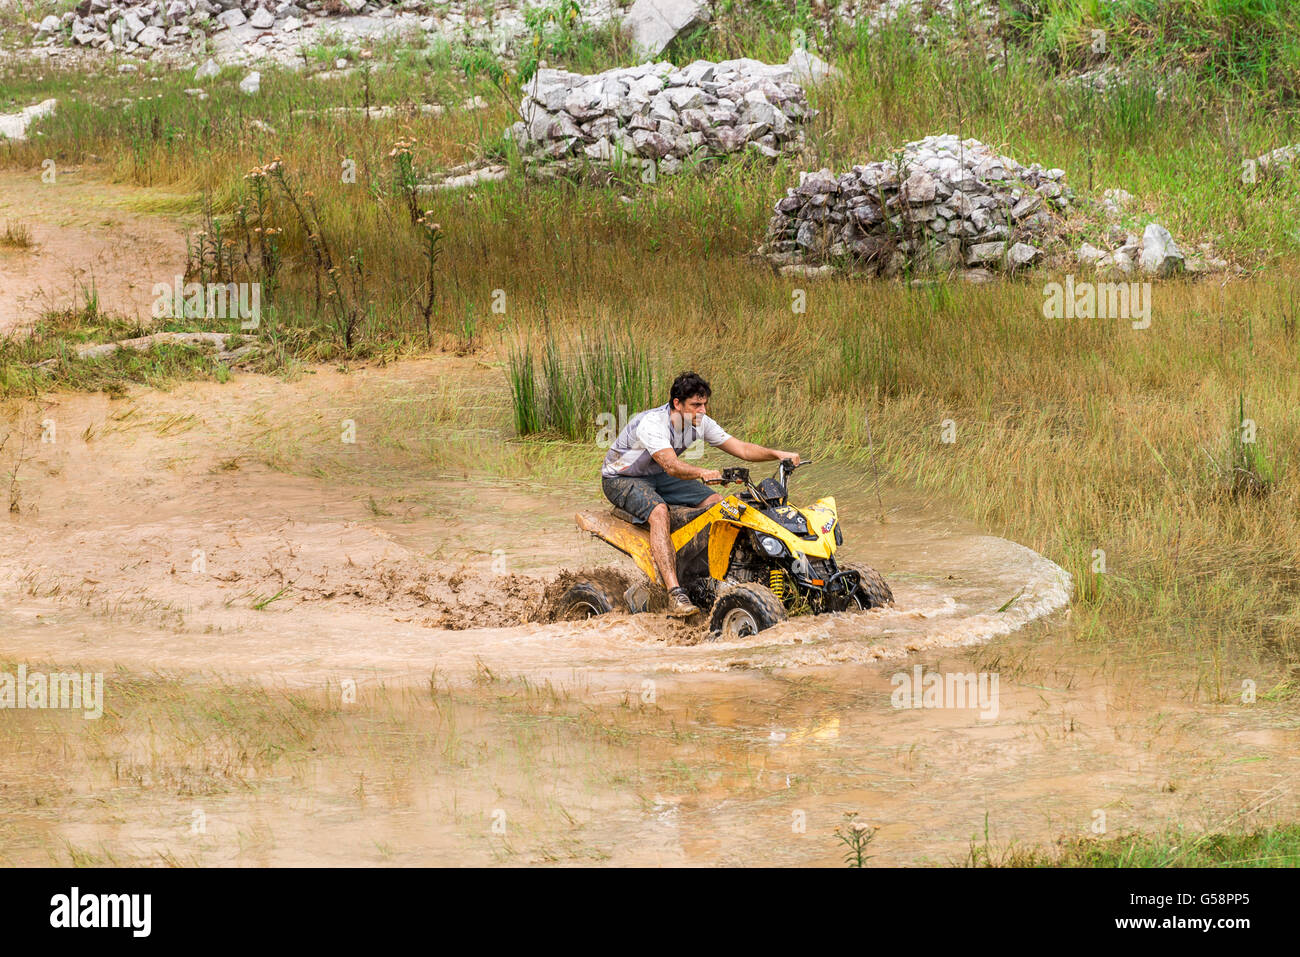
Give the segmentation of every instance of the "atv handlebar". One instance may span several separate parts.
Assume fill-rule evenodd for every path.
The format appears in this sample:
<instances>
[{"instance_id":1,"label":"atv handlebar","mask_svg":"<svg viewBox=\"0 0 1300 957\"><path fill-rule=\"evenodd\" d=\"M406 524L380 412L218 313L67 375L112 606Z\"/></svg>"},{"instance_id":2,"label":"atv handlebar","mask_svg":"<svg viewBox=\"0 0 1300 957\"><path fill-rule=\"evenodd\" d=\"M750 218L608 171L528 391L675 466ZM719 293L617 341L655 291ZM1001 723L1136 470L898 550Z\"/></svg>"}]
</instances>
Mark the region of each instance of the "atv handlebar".
<instances>
[{"instance_id":1,"label":"atv handlebar","mask_svg":"<svg viewBox=\"0 0 1300 957\"><path fill-rule=\"evenodd\" d=\"M750 480L749 469L742 467L729 467L721 470L722 474L720 479L712 480L707 484L730 484L735 483L748 484Z\"/></svg>"},{"instance_id":2,"label":"atv handlebar","mask_svg":"<svg viewBox=\"0 0 1300 957\"><path fill-rule=\"evenodd\" d=\"M778 481L783 486L788 485L788 478L797 467L792 459L781 459L778 471ZM801 460L798 467L800 467L812 464L812 459Z\"/></svg>"}]
</instances>

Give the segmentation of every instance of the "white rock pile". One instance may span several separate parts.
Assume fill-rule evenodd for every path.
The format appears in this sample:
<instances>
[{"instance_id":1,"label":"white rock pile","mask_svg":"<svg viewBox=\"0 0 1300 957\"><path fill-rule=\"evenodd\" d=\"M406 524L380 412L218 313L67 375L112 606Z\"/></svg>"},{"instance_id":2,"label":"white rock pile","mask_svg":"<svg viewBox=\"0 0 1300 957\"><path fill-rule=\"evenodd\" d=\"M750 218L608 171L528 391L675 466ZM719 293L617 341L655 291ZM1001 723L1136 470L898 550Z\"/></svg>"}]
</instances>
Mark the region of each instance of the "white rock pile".
<instances>
[{"instance_id":1,"label":"white rock pile","mask_svg":"<svg viewBox=\"0 0 1300 957\"><path fill-rule=\"evenodd\" d=\"M520 110L523 119L509 129L528 163L546 162L551 169L587 164L654 163L657 172L670 175L703 158L749 150L768 158L799 151L804 141L802 126L810 114L803 86L797 81L796 64L771 65L747 58L715 63L699 60L679 69L666 61L613 69L592 76L542 68L526 86Z\"/></svg>"},{"instance_id":2,"label":"white rock pile","mask_svg":"<svg viewBox=\"0 0 1300 957\"><path fill-rule=\"evenodd\" d=\"M33 22L33 45L54 55L69 38L79 48L151 58L161 50L175 58L190 54L201 55L199 41L208 40L221 63L233 63L265 56L291 63L297 47L322 42L369 42L392 32L421 31L450 39L470 36L488 41L498 54L530 32L526 20L529 8L546 4L551 0L496 0L485 7L474 0L82 0L74 9ZM616 15L611 0L578 0L584 22L601 25Z\"/></svg>"},{"instance_id":3,"label":"white rock pile","mask_svg":"<svg viewBox=\"0 0 1300 957\"><path fill-rule=\"evenodd\" d=\"M999 13L997 0L859 0L840 5L837 9L840 18L849 23L865 22L869 31L873 33L882 27L900 20L907 20L916 36L924 38L930 36L932 23L944 23L955 26L965 25L987 30L997 25Z\"/></svg>"},{"instance_id":4,"label":"white rock pile","mask_svg":"<svg viewBox=\"0 0 1300 957\"><path fill-rule=\"evenodd\" d=\"M77 45L91 47L107 53L115 52L144 54L174 45L188 45L219 31L248 24L257 29L291 32L300 28L309 7L314 13L323 10L318 0L303 0L304 6L299 6L290 0L151 0L141 3L124 3L119 0L82 0L77 6L59 16L48 15L38 24L35 41L56 40L67 33Z\"/></svg>"},{"instance_id":5,"label":"white rock pile","mask_svg":"<svg viewBox=\"0 0 1300 957\"><path fill-rule=\"evenodd\" d=\"M836 177L828 170L801 174L801 183L777 203L761 253L780 266L819 266L837 263L871 275L892 276L905 266L939 268L1017 268L1037 261L1056 219L1069 208L1074 195L1064 184L1064 170L1022 165L974 139L959 140L956 135L940 135L907 144L892 160L859 165Z\"/></svg>"}]
</instances>

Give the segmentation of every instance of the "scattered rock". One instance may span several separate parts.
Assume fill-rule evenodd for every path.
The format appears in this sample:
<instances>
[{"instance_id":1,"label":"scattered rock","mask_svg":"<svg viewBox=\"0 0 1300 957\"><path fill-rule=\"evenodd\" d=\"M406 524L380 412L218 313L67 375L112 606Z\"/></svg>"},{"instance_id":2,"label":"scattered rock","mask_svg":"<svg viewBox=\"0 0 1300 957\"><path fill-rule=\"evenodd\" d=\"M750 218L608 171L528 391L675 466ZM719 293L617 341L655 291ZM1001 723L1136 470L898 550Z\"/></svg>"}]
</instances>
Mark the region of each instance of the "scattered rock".
<instances>
[{"instance_id":1,"label":"scattered rock","mask_svg":"<svg viewBox=\"0 0 1300 957\"><path fill-rule=\"evenodd\" d=\"M493 164L483 165L466 164L447 170L436 182L418 185L417 189L423 192L465 188L480 183L504 179L508 171L506 166Z\"/></svg>"},{"instance_id":2,"label":"scattered rock","mask_svg":"<svg viewBox=\"0 0 1300 957\"><path fill-rule=\"evenodd\" d=\"M989 33L998 23L998 0L885 0L872 4L865 17L851 13L843 18L850 24L864 18L869 33L874 33L887 24L902 20L907 20L913 34L926 41L934 32L932 24L943 23L948 25L978 28Z\"/></svg>"},{"instance_id":3,"label":"scattered rock","mask_svg":"<svg viewBox=\"0 0 1300 957\"><path fill-rule=\"evenodd\" d=\"M239 89L247 95L257 95L260 91L260 73L255 70L246 76L239 84Z\"/></svg>"},{"instance_id":4,"label":"scattered rock","mask_svg":"<svg viewBox=\"0 0 1300 957\"><path fill-rule=\"evenodd\" d=\"M796 278L812 279L827 278L834 276L837 271L833 266L826 264L819 266L813 266L802 264L791 264L779 267L779 273L784 276Z\"/></svg>"},{"instance_id":5,"label":"scattered rock","mask_svg":"<svg viewBox=\"0 0 1300 957\"><path fill-rule=\"evenodd\" d=\"M7 139L17 141L25 140L28 126L36 119L52 114L57 106L57 99L51 98L12 114L0 114L0 139Z\"/></svg>"},{"instance_id":6,"label":"scattered rock","mask_svg":"<svg viewBox=\"0 0 1300 957\"><path fill-rule=\"evenodd\" d=\"M220 69L214 60L210 58L196 70L194 79L198 82L213 78L219 75Z\"/></svg>"},{"instance_id":7,"label":"scattered rock","mask_svg":"<svg viewBox=\"0 0 1300 957\"><path fill-rule=\"evenodd\" d=\"M1081 264L1090 265L1094 265L1107 256L1105 251L1084 241L1080 247L1078 254L1078 260Z\"/></svg>"},{"instance_id":8,"label":"scattered rock","mask_svg":"<svg viewBox=\"0 0 1300 957\"><path fill-rule=\"evenodd\" d=\"M1119 218L1124 214L1134 197L1125 190L1118 187L1104 190L1102 204L1107 215L1113 218Z\"/></svg>"},{"instance_id":9,"label":"scattered rock","mask_svg":"<svg viewBox=\"0 0 1300 957\"><path fill-rule=\"evenodd\" d=\"M672 41L688 30L709 20L708 4L702 0L636 0L624 19L624 25L630 32L633 44L642 56L655 57L662 53Z\"/></svg>"},{"instance_id":10,"label":"scattered rock","mask_svg":"<svg viewBox=\"0 0 1300 957\"><path fill-rule=\"evenodd\" d=\"M795 80L807 86L816 86L828 79L842 79L843 71L831 66L816 55L801 47L796 46L786 64L792 69Z\"/></svg>"},{"instance_id":11,"label":"scattered rock","mask_svg":"<svg viewBox=\"0 0 1300 957\"><path fill-rule=\"evenodd\" d=\"M1293 167L1297 158L1300 157L1300 144L1292 144L1272 150L1257 157L1254 161L1255 166L1254 171L1256 179L1270 179ZM1243 177L1244 181L1249 182L1251 177Z\"/></svg>"},{"instance_id":12,"label":"scattered rock","mask_svg":"<svg viewBox=\"0 0 1300 957\"><path fill-rule=\"evenodd\" d=\"M108 343L88 344L75 347L78 359L92 359L106 357L122 349L144 351L158 344L184 345L198 347L209 345L216 349L215 357L218 361L229 362L241 361L256 353L258 346L254 341L231 349L227 348L231 339L241 342L247 337L236 334L212 332L162 332L140 337ZM45 368L56 364L61 360L53 358L35 364L35 368Z\"/></svg>"},{"instance_id":13,"label":"scattered rock","mask_svg":"<svg viewBox=\"0 0 1300 957\"><path fill-rule=\"evenodd\" d=\"M1184 258L1169 232L1156 222L1146 225L1143 235L1140 257L1140 263L1144 272L1161 278L1165 278L1183 270Z\"/></svg>"}]
</instances>

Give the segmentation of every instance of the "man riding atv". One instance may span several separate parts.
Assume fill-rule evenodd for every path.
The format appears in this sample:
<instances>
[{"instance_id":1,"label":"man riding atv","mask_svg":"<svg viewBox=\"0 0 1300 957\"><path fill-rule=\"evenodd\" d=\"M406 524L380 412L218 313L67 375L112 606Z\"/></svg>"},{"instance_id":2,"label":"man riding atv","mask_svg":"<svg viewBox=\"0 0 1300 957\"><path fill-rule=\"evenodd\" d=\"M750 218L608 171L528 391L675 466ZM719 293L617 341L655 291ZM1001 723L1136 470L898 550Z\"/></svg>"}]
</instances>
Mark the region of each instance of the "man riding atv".
<instances>
[{"instance_id":1,"label":"man riding atv","mask_svg":"<svg viewBox=\"0 0 1300 957\"><path fill-rule=\"evenodd\" d=\"M673 381L668 404L637 413L628 422L605 457L602 469L602 490L613 505L648 525L653 562L668 593L668 614L682 619L699 611L678 581L675 555L670 535L669 505L697 507L714 505L722 499L703 483L723 480L721 470L700 468L683 461L679 456L699 438L745 461L791 460L797 467L800 454L763 447L731 436L706 414L711 386L695 372L686 372Z\"/></svg>"}]
</instances>

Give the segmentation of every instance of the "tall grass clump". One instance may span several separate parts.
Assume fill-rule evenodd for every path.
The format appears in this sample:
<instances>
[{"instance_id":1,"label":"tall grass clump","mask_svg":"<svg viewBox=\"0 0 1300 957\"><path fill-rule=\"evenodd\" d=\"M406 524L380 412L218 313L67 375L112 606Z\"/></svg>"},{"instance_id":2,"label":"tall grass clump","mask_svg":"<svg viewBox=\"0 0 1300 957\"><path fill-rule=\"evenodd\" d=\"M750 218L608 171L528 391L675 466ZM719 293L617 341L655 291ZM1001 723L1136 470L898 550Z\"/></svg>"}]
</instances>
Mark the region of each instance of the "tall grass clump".
<instances>
[{"instance_id":1,"label":"tall grass clump","mask_svg":"<svg viewBox=\"0 0 1300 957\"><path fill-rule=\"evenodd\" d=\"M511 392L515 431L522 436L538 433L545 427L541 392L538 385L531 345L526 342L517 348L510 351L508 362L508 375Z\"/></svg>"},{"instance_id":2,"label":"tall grass clump","mask_svg":"<svg viewBox=\"0 0 1300 957\"><path fill-rule=\"evenodd\" d=\"M635 342L629 334L605 333L580 335L576 342L567 343L548 331L544 342L539 376L531 345L526 339L509 349L508 366L515 430L521 437L545 432L573 441L589 441L599 429L602 415L620 424L636 412L655 404L656 367L649 351Z\"/></svg>"},{"instance_id":3,"label":"tall grass clump","mask_svg":"<svg viewBox=\"0 0 1300 957\"><path fill-rule=\"evenodd\" d=\"M1245 396L1239 393L1234 415L1229 419L1229 455L1226 469L1228 490L1231 498L1255 498L1267 495L1271 490L1275 480L1274 469L1258 432L1258 425L1246 415Z\"/></svg>"}]
</instances>

